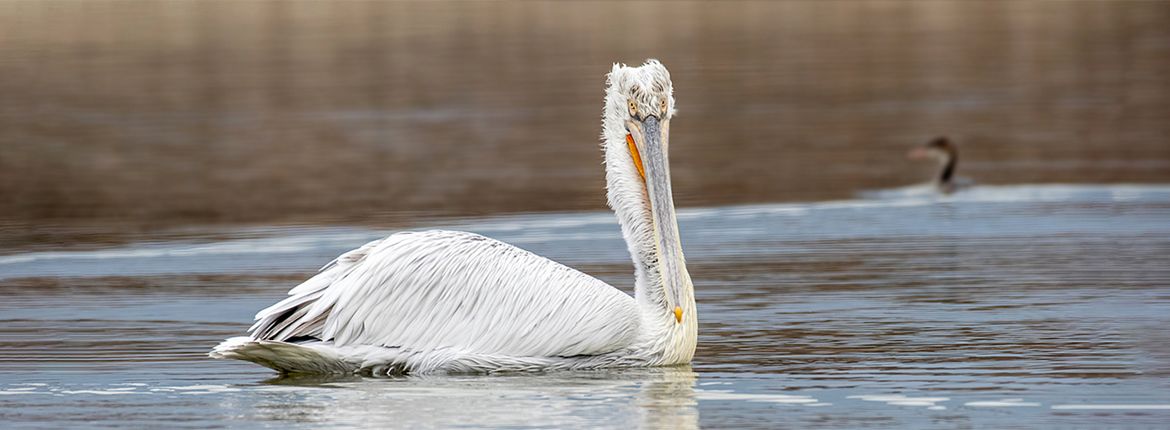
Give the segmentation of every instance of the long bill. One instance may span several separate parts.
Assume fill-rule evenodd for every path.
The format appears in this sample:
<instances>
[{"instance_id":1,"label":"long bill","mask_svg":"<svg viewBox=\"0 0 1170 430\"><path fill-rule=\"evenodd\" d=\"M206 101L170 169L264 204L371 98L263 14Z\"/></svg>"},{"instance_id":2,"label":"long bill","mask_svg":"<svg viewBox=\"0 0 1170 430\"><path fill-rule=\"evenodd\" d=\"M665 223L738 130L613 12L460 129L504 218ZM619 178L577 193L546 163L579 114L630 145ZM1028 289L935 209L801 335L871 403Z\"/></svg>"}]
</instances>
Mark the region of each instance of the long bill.
<instances>
[{"instance_id":1,"label":"long bill","mask_svg":"<svg viewBox=\"0 0 1170 430\"><path fill-rule=\"evenodd\" d=\"M668 312L672 313L678 323L682 323L685 288L687 284L687 279L672 194L667 148L669 141L669 121L662 122L655 116L649 116L640 121L633 120L627 121L627 127L636 146L634 155L636 163L640 161L651 209L651 214L660 275Z\"/></svg>"}]
</instances>

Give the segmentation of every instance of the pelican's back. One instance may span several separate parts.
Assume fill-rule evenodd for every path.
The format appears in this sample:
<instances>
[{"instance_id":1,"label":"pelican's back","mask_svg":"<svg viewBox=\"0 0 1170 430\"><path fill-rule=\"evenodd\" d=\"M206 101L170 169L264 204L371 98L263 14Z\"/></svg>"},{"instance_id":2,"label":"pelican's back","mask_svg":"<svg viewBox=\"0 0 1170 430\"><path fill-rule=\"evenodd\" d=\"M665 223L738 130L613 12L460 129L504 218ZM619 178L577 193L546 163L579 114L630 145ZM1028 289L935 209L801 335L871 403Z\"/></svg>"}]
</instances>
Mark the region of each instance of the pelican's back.
<instances>
[{"instance_id":1,"label":"pelican's back","mask_svg":"<svg viewBox=\"0 0 1170 430\"><path fill-rule=\"evenodd\" d=\"M630 345L638 332L639 314L633 298L601 281L553 261L508 244L470 233L441 231L399 233L344 254L313 277L289 292L290 297L258 313L251 340L230 340L224 345L303 344L336 355L335 359L352 362L338 367L392 366L402 371L443 370L447 361L563 357L606 354ZM239 354L220 354L277 367Z\"/></svg>"}]
</instances>

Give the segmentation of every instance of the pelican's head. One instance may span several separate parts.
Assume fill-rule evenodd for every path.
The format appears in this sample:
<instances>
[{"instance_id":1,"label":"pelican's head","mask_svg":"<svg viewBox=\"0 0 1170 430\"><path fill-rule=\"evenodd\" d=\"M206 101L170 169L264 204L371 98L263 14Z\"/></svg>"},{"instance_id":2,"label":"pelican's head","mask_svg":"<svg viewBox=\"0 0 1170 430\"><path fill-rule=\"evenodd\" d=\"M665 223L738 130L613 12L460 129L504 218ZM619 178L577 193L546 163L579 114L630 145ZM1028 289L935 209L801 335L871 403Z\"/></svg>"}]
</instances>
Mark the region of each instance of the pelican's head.
<instances>
[{"instance_id":1,"label":"pelican's head","mask_svg":"<svg viewBox=\"0 0 1170 430\"><path fill-rule=\"evenodd\" d=\"M606 104L603 121L603 139L606 143L610 204L622 219L635 259L647 269L648 281L663 289L662 309L678 323L683 321L684 313L693 309L693 296L690 278L686 271L680 244L672 195L668 157L670 120L674 113L674 101L670 76L666 68L656 60L650 60L635 68L615 63L607 81Z\"/></svg>"},{"instance_id":2,"label":"pelican's head","mask_svg":"<svg viewBox=\"0 0 1170 430\"><path fill-rule=\"evenodd\" d=\"M606 110L604 116L604 137L607 141L617 138L626 142L632 157L636 161L635 166L642 179L647 179L642 153L647 152L651 146L660 147L665 155L668 142L669 121L674 112L674 101L670 76L665 66L656 60L649 60L641 66L635 67L615 64L608 77L606 101Z\"/></svg>"}]
</instances>

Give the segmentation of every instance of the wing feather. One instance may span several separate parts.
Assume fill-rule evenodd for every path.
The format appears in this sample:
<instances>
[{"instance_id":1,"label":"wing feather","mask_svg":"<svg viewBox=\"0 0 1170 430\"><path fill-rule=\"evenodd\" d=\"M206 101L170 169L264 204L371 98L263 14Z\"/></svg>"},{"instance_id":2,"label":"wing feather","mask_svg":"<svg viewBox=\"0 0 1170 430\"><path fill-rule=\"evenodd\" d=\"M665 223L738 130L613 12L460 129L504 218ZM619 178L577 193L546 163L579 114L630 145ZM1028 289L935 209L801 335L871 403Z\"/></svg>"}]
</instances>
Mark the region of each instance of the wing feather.
<instances>
[{"instance_id":1,"label":"wing feather","mask_svg":"<svg viewBox=\"0 0 1170 430\"><path fill-rule=\"evenodd\" d=\"M472 233L441 231L399 233L348 252L325 266L318 274L291 290L288 298L260 312L251 330L254 340L286 340L307 336L340 345L374 345L418 352L443 350L524 357L594 355L614 351L632 343L640 322L634 298L601 281L560 264L510 245Z\"/></svg>"}]
</instances>

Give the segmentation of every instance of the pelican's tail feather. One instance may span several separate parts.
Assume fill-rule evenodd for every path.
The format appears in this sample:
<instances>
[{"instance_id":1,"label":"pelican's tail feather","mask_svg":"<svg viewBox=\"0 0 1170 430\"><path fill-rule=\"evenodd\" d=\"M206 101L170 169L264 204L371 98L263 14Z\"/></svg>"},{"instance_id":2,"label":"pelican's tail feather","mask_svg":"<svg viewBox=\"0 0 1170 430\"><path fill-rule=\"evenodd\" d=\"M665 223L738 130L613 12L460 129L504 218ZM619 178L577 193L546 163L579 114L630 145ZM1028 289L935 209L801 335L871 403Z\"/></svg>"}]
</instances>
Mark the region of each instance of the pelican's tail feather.
<instances>
[{"instance_id":1,"label":"pelican's tail feather","mask_svg":"<svg viewBox=\"0 0 1170 430\"><path fill-rule=\"evenodd\" d=\"M235 359L252 362L285 373L306 373L323 374L354 373L361 366L346 360L327 344L301 344L278 341L256 340L249 337L233 337L222 342L209 353L210 357L220 359Z\"/></svg>"}]
</instances>

